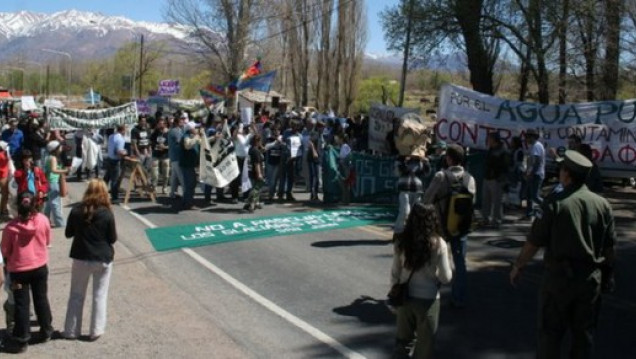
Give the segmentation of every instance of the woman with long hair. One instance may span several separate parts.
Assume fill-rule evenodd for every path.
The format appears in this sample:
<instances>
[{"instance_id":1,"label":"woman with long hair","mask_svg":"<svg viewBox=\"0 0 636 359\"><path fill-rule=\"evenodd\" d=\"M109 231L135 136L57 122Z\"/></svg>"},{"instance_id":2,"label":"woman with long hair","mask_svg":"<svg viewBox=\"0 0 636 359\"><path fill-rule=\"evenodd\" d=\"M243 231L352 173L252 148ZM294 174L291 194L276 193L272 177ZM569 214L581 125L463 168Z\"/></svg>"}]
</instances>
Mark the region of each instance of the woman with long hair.
<instances>
[{"instance_id":1,"label":"woman with long hair","mask_svg":"<svg viewBox=\"0 0 636 359\"><path fill-rule=\"evenodd\" d=\"M31 192L25 191L18 195L17 202L18 216L7 224L2 235L1 249L11 281L11 289L13 293L15 308L15 325L12 333L16 352L25 352L30 338L30 321L29 317L30 309L29 288L33 297L34 308L40 328L40 341L48 341L53 333L52 320L49 302L47 295L48 279L48 266L49 254L47 246L51 243L51 232L49 220L42 214L38 213L37 200Z\"/></svg>"},{"instance_id":2,"label":"woman with long hair","mask_svg":"<svg viewBox=\"0 0 636 359\"><path fill-rule=\"evenodd\" d=\"M71 278L71 284L66 316L64 336L68 339L75 339L79 337L81 332L83 307L89 279L92 275L93 287L93 298L91 315L90 336L91 341L97 340L104 333L106 325L107 303L108 291L114 255L113 245L117 238L116 228L106 183L100 179L93 179L88 182L88 186L80 203L72 209L67 221L65 232L67 238L73 237L70 254L73 260Z\"/></svg>"},{"instance_id":3,"label":"woman with long hair","mask_svg":"<svg viewBox=\"0 0 636 359\"><path fill-rule=\"evenodd\" d=\"M391 275L391 285L408 282L408 296L403 305L397 308L397 323L396 346L394 352L394 358L409 358L410 352L413 347L413 358L432 358L434 338L438 325L440 305L439 285L449 283L452 277L452 273L449 248L441 235L441 226L435 206L427 205L417 202L413 207L410 213L402 237L396 242ZM413 340L417 340L414 346L412 344Z\"/></svg>"}]
</instances>

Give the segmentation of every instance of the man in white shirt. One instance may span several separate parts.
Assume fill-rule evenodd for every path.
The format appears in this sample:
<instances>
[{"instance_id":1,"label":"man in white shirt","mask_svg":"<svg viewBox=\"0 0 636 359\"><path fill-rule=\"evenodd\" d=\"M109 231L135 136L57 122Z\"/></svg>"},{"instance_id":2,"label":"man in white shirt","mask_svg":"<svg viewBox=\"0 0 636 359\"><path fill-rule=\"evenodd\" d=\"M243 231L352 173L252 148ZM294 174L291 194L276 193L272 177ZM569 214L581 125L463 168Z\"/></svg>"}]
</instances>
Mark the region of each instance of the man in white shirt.
<instances>
[{"instance_id":1,"label":"man in white shirt","mask_svg":"<svg viewBox=\"0 0 636 359\"><path fill-rule=\"evenodd\" d=\"M526 142L528 147L527 168L525 175L527 183L527 188L526 197L527 201L526 210L526 215L520 219L532 219L535 214L534 204L540 205L542 203L541 192L542 183L545 177L545 148L539 140L539 133L534 129L528 129L525 134Z\"/></svg>"}]
</instances>

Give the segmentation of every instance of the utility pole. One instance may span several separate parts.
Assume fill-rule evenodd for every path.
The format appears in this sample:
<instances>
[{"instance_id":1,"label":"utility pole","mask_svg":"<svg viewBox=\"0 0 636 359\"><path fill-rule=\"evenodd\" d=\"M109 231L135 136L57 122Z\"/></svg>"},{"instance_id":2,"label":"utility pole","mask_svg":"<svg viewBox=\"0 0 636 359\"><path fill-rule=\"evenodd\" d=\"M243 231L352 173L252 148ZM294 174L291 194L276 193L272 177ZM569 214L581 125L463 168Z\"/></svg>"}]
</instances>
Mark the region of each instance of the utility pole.
<instances>
[{"instance_id":1,"label":"utility pole","mask_svg":"<svg viewBox=\"0 0 636 359\"><path fill-rule=\"evenodd\" d=\"M49 89L50 69L50 65L47 64L46 73L46 97L48 100L49 96Z\"/></svg>"},{"instance_id":2,"label":"utility pole","mask_svg":"<svg viewBox=\"0 0 636 359\"><path fill-rule=\"evenodd\" d=\"M406 77L408 69L408 62L411 43L411 37L413 17L412 10L413 12L413 4L414 0L409 0L408 8L407 13L407 19L406 38L404 50L404 57L403 61L401 78L399 99L398 104L399 108L403 106L406 81Z\"/></svg>"},{"instance_id":3,"label":"utility pole","mask_svg":"<svg viewBox=\"0 0 636 359\"><path fill-rule=\"evenodd\" d=\"M145 35L141 34L140 41L140 48L139 69L139 88L138 97L140 100L143 96L142 97L143 89L142 91L143 83L143 56L144 40L144 36Z\"/></svg>"}]
</instances>

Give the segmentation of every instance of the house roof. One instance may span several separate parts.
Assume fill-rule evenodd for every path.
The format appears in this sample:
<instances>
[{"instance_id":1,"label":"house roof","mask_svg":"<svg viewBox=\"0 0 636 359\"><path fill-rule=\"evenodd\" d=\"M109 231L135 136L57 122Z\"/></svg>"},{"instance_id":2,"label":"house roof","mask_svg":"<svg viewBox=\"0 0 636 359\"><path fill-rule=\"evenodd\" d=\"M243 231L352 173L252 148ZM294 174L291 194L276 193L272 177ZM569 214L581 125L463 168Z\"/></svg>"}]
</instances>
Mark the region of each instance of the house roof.
<instances>
[{"instance_id":1,"label":"house roof","mask_svg":"<svg viewBox=\"0 0 636 359\"><path fill-rule=\"evenodd\" d=\"M246 99L251 102L256 103L268 103L272 101L272 97L280 97L279 103L291 103L292 101L286 98L281 94L273 90L269 92L255 91L244 91L240 92L240 96Z\"/></svg>"}]
</instances>

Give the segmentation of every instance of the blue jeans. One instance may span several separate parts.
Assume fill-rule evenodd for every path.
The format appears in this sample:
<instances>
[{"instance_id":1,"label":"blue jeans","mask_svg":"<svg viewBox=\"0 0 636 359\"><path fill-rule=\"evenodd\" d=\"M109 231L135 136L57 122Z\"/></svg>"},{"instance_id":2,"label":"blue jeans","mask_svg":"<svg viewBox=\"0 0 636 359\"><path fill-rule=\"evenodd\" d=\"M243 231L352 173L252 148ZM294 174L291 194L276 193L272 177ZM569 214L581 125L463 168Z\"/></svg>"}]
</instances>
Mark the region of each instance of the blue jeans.
<instances>
[{"instance_id":1,"label":"blue jeans","mask_svg":"<svg viewBox=\"0 0 636 359\"><path fill-rule=\"evenodd\" d=\"M45 203L43 211L46 217L50 219L51 217L51 212L53 212L53 217L52 224L57 227L65 227L65 220L62 213L62 200L60 194L60 186L59 182L52 182L49 189L48 196L48 201Z\"/></svg>"},{"instance_id":2,"label":"blue jeans","mask_svg":"<svg viewBox=\"0 0 636 359\"><path fill-rule=\"evenodd\" d=\"M527 188L527 201L526 216L532 216L535 214L534 207L534 203L540 205L543 201L540 195L540 191L542 186L543 178L537 175L534 175L528 179L527 185L526 190Z\"/></svg>"},{"instance_id":3,"label":"blue jeans","mask_svg":"<svg viewBox=\"0 0 636 359\"><path fill-rule=\"evenodd\" d=\"M458 239L452 239L450 242L452 255L455 268L455 272L453 276L453 280L451 288L451 299L454 304L460 305L464 305L466 299L467 285L467 271L465 258L466 256L466 245L467 237L463 237Z\"/></svg>"},{"instance_id":4,"label":"blue jeans","mask_svg":"<svg viewBox=\"0 0 636 359\"><path fill-rule=\"evenodd\" d=\"M106 167L106 173L104 178L105 182L110 183L110 190L111 200L118 200L118 195L120 183L121 168L120 163L122 161L116 160L108 159L105 161Z\"/></svg>"},{"instance_id":5,"label":"blue jeans","mask_svg":"<svg viewBox=\"0 0 636 359\"><path fill-rule=\"evenodd\" d=\"M181 167L181 169L184 181L183 192L183 203L184 207L192 206L194 199L194 192L196 184L196 175L194 167Z\"/></svg>"},{"instance_id":6,"label":"blue jeans","mask_svg":"<svg viewBox=\"0 0 636 359\"><path fill-rule=\"evenodd\" d=\"M280 168L281 168L280 164L273 165L271 164L267 164L265 169L266 175L267 186L268 186L269 199L273 198L276 191L276 186L279 180L280 176Z\"/></svg>"},{"instance_id":7,"label":"blue jeans","mask_svg":"<svg viewBox=\"0 0 636 359\"><path fill-rule=\"evenodd\" d=\"M312 197L317 197L319 188L319 162L315 161L312 159L308 159L307 163L308 167L309 181L309 186Z\"/></svg>"}]
</instances>

